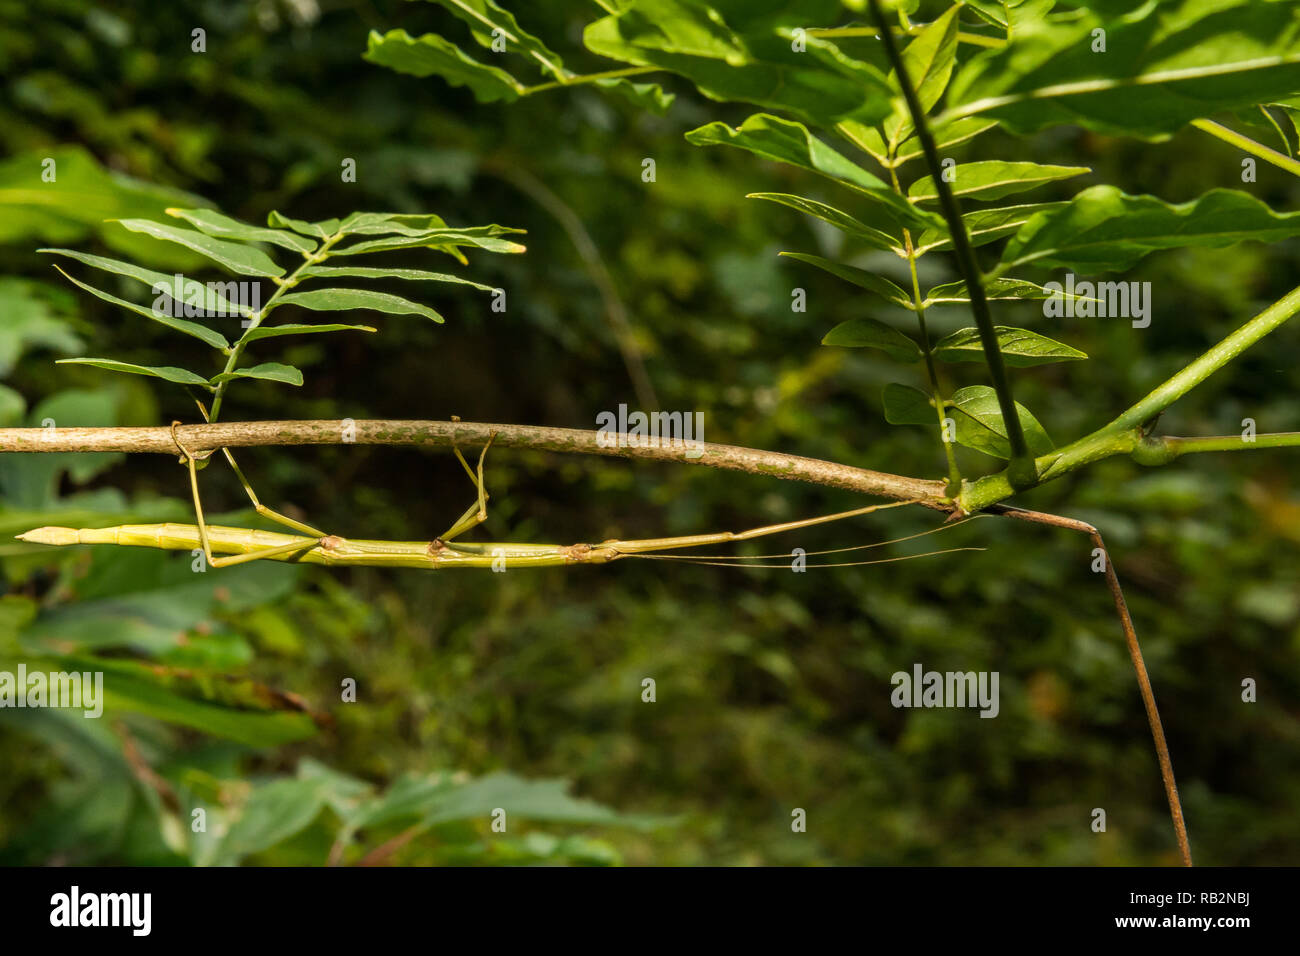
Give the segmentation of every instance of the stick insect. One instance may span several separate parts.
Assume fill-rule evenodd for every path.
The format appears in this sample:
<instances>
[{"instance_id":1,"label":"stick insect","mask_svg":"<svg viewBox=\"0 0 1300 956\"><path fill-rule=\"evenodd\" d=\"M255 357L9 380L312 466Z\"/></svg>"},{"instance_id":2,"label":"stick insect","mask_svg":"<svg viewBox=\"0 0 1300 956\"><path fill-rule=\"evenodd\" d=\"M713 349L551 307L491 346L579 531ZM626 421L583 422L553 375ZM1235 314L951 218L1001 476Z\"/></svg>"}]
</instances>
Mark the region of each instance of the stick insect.
<instances>
[{"instance_id":1,"label":"stick insect","mask_svg":"<svg viewBox=\"0 0 1300 956\"><path fill-rule=\"evenodd\" d=\"M488 495L484 478L484 463L496 433L490 435L474 469L453 442L454 454L476 489L476 500L446 532L431 541L383 541L348 539L326 533L263 505L227 447L220 448L258 515L298 532L293 534L207 525L198 489L198 471L216 451L194 454L180 440L173 421L170 433L189 475L197 524L130 525L99 529L43 527L18 536L22 541L52 545L111 544L181 550L201 549L210 566L221 568L263 559L319 564L440 569L445 567L512 568L604 563L630 557L733 567L791 568L790 555L731 556L727 555L688 556L662 553L702 546L746 541L923 502L917 499L871 505L839 513L732 532L568 545L508 543L465 543L456 539L486 520ZM1135 671L1150 726L1182 861L1189 867L1193 862L1169 752L1137 636L1114 568L1098 529L1081 521L997 504L987 511L902 538L805 554L822 555L874 548L926 536L980 517L1000 515L1086 534L1105 557L1104 570ZM808 567L840 567L886 563L983 548L959 547L913 555L867 561L813 564ZM783 559L778 563L752 563L763 559ZM208 410L199 402L205 420Z\"/></svg>"},{"instance_id":2,"label":"stick insect","mask_svg":"<svg viewBox=\"0 0 1300 956\"><path fill-rule=\"evenodd\" d=\"M690 556L665 554L661 552L745 541L870 514L882 510L918 503L921 499L872 505L833 514L762 526L743 531L565 545L504 542L465 543L458 538L486 520L488 495L484 475L484 462L496 434L492 433L473 467L454 443L453 452L476 489L476 499L446 531L430 541L390 541L343 538L320 530L267 507L260 500L227 447L220 448L258 515L297 532L293 534L207 524L199 491L198 472L216 452L194 453L181 442L176 430L181 423L173 421L170 433L188 473L196 520L194 525L167 523L86 529L46 526L17 536L22 541L51 545L108 544L178 550L201 550L209 566L223 568L263 559L337 566L366 566L435 569L459 567L505 569L606 563L628 557L685 561L701 564L767 568L791 568L790 554L743 557L724 555ZM838 567L885 563L982 548L963 547L876 560L804 565L814 567ZM941 531L951 523L915 535L869 544L803 554L822 555L884 546ZM752 563L768 559L784 559L779 563ZM205 419L208 411L199 403Z\"/></svg>"}]
</instances>

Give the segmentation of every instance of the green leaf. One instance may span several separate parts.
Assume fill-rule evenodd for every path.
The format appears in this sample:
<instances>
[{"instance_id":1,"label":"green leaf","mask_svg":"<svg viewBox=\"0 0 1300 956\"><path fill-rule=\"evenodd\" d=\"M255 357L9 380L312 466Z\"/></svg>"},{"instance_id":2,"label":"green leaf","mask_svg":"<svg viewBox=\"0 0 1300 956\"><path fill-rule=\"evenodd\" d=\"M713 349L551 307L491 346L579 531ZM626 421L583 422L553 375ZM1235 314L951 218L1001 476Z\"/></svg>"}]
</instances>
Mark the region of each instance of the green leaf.
<instances>
[{"instance_id":1,"label":"green leaf","mask_svg":"<svg viewBox=\"0 0 1300 956\"><path fill-rule=\"evenodd\" d=\"M303 376L299 369L278 363L263 363L255 366L217 375L210 379L210 383L215 386L223 382L239 379L247 378L274 381L299 386L303 385Z\"/></svg>"},{"instance_id":2,"label":"green leaf","mask_svg":"<svg viewBox=\"0 0 1300 956\"><path fill-rule=\"evenodd\" d=\"M354 212L338 223L335 231L342 235L362 234L419 236L448 227L444 219L434 214L410 214Z\"/></svg>"},{"instance_id":3,"label":"green leaf","mask_svg":"<svg viewBox=\"0 0 1300 956\"><path fill-rule=\"evenodd\" d=\"M874 158L878 163L887 168L892 165L889 155L889 149L880 131L876 128L850 120L845 120L836 124L835 128L837 132L851 143Z\"/></svg>"},{"instance_id":4,"label":"green leaf","mask_svg":"<svg viewBox=\"0 0 1300 956\"><path fill-rule=\"evenodd\" d=\"M292 293L282 296L279 301L285 304L295 304L314 311L346 311L356 309L367 309L393 314L418 314L439 323L444 321L441 315L432 309L398 296L365 290L331 288Z\"/></svg>"},{"instance_id":5,"label":"green leaf","mask_svg":"<svg viewBox=\"0 0 1300 956\"><path fill-rule=\"evenodd\" d=\"M983 114L1002 120L1014 132L1032 132L1057 124L1080 125L1098 132L1155 139L1167 137L1192 120L1218 112L1281 99L1300 91L1300 23L1294 3L1271 0L1167 0L1157 3L1113 5L1087 4L1070 17L1046 17L1050 2L1016 20L1009 46L977 56L956 75L949 92L948 107L951 116ZM1093 52L1095 30L1105 30L1106 52Z\"/></svg>"},{"instance_id":6,"label":"green leaf","mask_svg":"<svg viewBox=\"0 0 1300 956\"><path fill-rule=\"evenodd\" d=\"M965 0L966 5L972 9L977 15L988 22L1005 30L1009 27L1016 18L1011 15L1008 8L1014 8L1023 4L1027 0ZM1040 7L1044 12L1051 7L1052 3L1047 3Z\"/></svg>"},{"instance_id":7,"label":"green leaf","mask_svg":"<svg viewBox=\"0 0 1300 956\"><path fill-rule=\"evenodd\" d=\"M237 274L270 277L278 277L284 275L285 270L279 266L265 253L258 249L214 238L192 230L178 228L142 219L117 220L126 229L185 246L221 264Z\"/></svg>"},{"instance_id":8,"label":"green leaf","mask_svg":"<svg viewBox=\"0 0 1300 956\"><path fill-rule=\"evenodd\" d=\"M1022 227L1004 250L1001 270L1028 263L1082 270L1113 271L1127 269L1155 250L1195 246L1222 247L1246 240L1275 241L1300 235L1300 212L1278 213L1248 194L1226 189L1215 189L1188 203L1172 206L1153 196L1130 196L1111 186L1098 186L1083 191L1063 207L1036 215Z\"/></svg>"},{"instance_id":9,"label":"green leaf","mask_svg":"<svg viewBox=\"0 0 1300 956\"><path fill-rule=\"evenodd\" d=\"M297 834L310 825L324 807L326 802L325 781L321 778L293 779L278 779L255 787L225 837L218 852L218 863L234 865L247 856L264 851Z\"/></svg>"},{"instance_id":10,"label":"green leaf","mask_svg":"<svg viewBox=\"0 0 1300 956\"><path fill-rule=\"evenodd\" d=\"M973 247L983 246L1015 233L1037 213L1065 207L1065 202L1048 203L1027 204L972 211L961 215ZM945 224L943 228L926 230L915 241L915 251L918 256L930 251L952 249L952 243ZM896 249L899 255L906 255L902 249Z\"/></svg>"},{"instance_id":11,"label":"green leaf","mask_svg":"<svg viewBox=\"0 0 1300 956\"><path fill-rule=\"evenodd\" d=\"M304 237L280 230L254 226L212 210L198 209L184 209L172 207L165 210L168 215L183 219L205 234L219 238L271 243L298 252L309 254L316 250L316 244Z\"/></svg>"},{"instance_id":12,"label":"green leaf","mask_svg":"<svg viewBox=\"0 0 1300 956\"><path fill-rule=\"evenodd\" d=\"M372 30L368 38L368 47L363 59L412 76L425 77L436 74L453 86L467 86L479 102L514 101L523 94L525 86L505 71L482 63L465 54L459 47L434 34L413 38L404 30L392 30L384 35Z\"/></svg>"},{"instance_id":13,"label":"green leaf","mask_svg":"<svg viewBox=\"0 0 1300 956\"><path fill-rule=\"evenodd\" d=\"M943 149L964 143L997 126L997 121L980 117L970 117L946 124L933 131L937 149ZM923 155L923 149L919 137L913 136L900 145L895 154L895 164L899 165Z\"/></svg>"},{"instance_id":14,"label":"green leaf","mask_svg":"<svg viewBox=\"0 0 1300 956\"><path fill-rule=\"evenodd\" d=\"M148 318L165 326L192 336L217 349L226 350L230 347L226 338L216 331L199 324L182 319L174 318L117 297L97 289L74 278L55 265L56 270L71 282L101 299L127 309Z\"/></svg>"},{"instance_id":15,"label":"green leaf","mask_svg":"<svg viewBox=\"0 0 1300 956\"><path fill-rule=\"evenodd\" d=\"M154 377L178 384L208 387L208 381L193 372L178 368L165 366L161 367L142 366L101 358L71 358L57 360L56 364L75 364L92 366L108 370Z\"/></svg>"},{"instance_id":16,"label":"green leaf","mask_svg":"<svg viewBox=\"0 0 1300 956\"><path fill-rule=\"evenodd\" d=\"M886 421L896 425L919 425L938 426L938 418L931 397L924 392L914 387L891 382L883 391L884 410Z\"/></svg>"},{"instance_id":17,"label":"green leaf","mask_svg":"<svg viewBox=\"0 0 1300 956\"><path fill-rule=\"evenodd\" d=\"M179 303L192 302L201 295L200 307L204 312L230 316L237 315L248 316L252 311L242 304L231 302L214 287L223 283L205 283L182 276L178 290L176 274L169 275L117 260L87 254L68 249L42 248L36 252L66 256L98 269L134 279L148 286L158 294L154 287L162 286L164 291Z\"/></svg>"},{"instance_id":18,"label":"green leaf","mask_svg":"<svg viewBox=\"0 0 1300 956\"><path fill-rule=\"evenodd\" d=\"M1014 301L1045 300L1059 296L1063 299L1082 300L1088 297L1055 291L1025 280L1006 278L990 278L985 280L985 293L988 300ZM959 303L968 303L970 300L965 282L960 280L931 288L927 293L922 304L924 309L931 306Z\"/></svg>"},{"instance_id":19,"label":"green leaf","mask_svg":"<svg viewBox=\"0 0 1300 956\"><path fill-rule=\"evenodd\" d=\"M995 326L994 330L1006 364L1015 367L1026 367L1057 362L1088 359L1087 354L1072 347L1031 331L1013 327ZM978 328L963 328L938 341L934 347L934 354L939 359L952 362L977 362L985 360Z\"/></svg>"},{"instance_id":20,"label":"green leaf","mask_svg":"<svg viewBox=\"0 0 1300 956\"><path fill-rule=\"evenodd\" d=\"M869 291L875 292L889 301L908 309L914 309L914 304L904 290L888 279L865 270L809 254L782 252L780 255L813 265L835 276Z\"/></svg>"},{"instance_id":21,"label":"green leaf","mask_svg":"<svg viewBox=\"0 0 1300 956\"><path fill-rule=\"evenodd\" d=\"M985 200L994 200L1008 195L1033 189L1048 182L1070 178L1091 172L1090 168L1035 164L1030 162L978 161L955 166L954 196ZM918 201L938 200L938 193L933 177L928 175L912 183L908 191L909 198Z\"/></svg>"},{"instance_id":22,"label":"green leaf","mask_svg":"<svg viewBox=\"0 0 1300 956\"><path fill-rule=\"evenodd\" d=\"M958 6L952 6L915 36L903 51L902 60L924 112L928 113L941 97L950 79L955 63L958 27ZM891 71L889 78L891 85L899 94L893 113L884 123L884 133L890 142L899 142L901 132L912 129L912 118L902 95L896 74Z\"/></svg>"},{"instance_id":23,"label":"green leaf","mask_svg":"<svg viewBox=\"0 0 1300 956\"><path fill-rule=\"evenodd\" d=\"M989 386L971 386L955 391L946 406L953 414L956 441L963 446L1006 460L1010 459L1011 451L996 391ZM1029 450L1035 457L1051 453L1054 445L1042 426L1022 404L1015 403Z\"/></svg>"},{"instance_id":24,"label":"green leaf","mask_svg":"<svg viewBox=\"0 0 1300 956\"><path fill-rule=\"evenodd\" d=\"M640 107L658 115L664 115L675 100L675 94L665 92L658 83L637 83L625 78L606 78L590 82L596 87L617 93Z\"/></svg>"},{"instance_id":25,"label":"green leaf","mask_svg":"<svg viewBox=\"0 0 1300 956\"><path fill-rule=\"evenodd\" d=\"M391 278L408 280L445 282L466 285L484 291L495 291L494 287L481 284L454 275L409 268L378 268L354 266L307 266L302 271L302 276L331 277Z\"/></svg>"},{"instance_id":26,"label":"green leaf","mask_svg":"<svg viewBox=\"0 0 1300 956\"><path fill-rule=\"evenodd\" d=\"M70 323L51 307L50 287L36 281L14 278L0 278L0 378L7 377L21 358L35 348L47 348L62 354L74 353L82 348L81 341L71 328Z\"/></svg>"},{"instance_id":27,"label":"green leaf","mask_svg":"<svg viewBox=\"0 0 1300 956\"><path fill-rule=\"evenodd\" d=\"M28 670L48 672L102 672L105 714L137 713L254 747L274 747L315 735L317 728L310 715L283 705L269 704L274 692L250 681L217 681L209 677L159 666L96 656L25 658ZM12 670L13 662L4 659L3 666Z\"/></svg>"},{"instance_id":28,"label":"green leaf","mask_svg":"<svg viewBox=\"0 0 1300 956\"><path fill-rule=\"evenodd\" d=\"M441 250L458 246L471 246L499 253L518 254L526 251L526 246L498 238L503 234L519 233L523 230L491 225L480 227L473 227L430 231L417 236L401 236L367 241L332 250L332 255L351 255L398 249L426 247Z\"/></svg>"},{"instance_id":29,"label":"green leaf","mask_svg":"<svg viewBox=\"0 0 1300 956\"><path fill-rule=\"evenodd\" d=\"M362 805L346 822L348 831L400 821L416 820L426 827L456 821L477 819L488 820L496 808L503 807L521 819L558 821L574 823L654 825L653 818L628 817L594 802L567 796L568 785L562 780L526 780L507 773L495 773L467 781L454 781L446 774L401 776L380 799Z\"/></svg>"},{"instance_id":30,"label":"green leaf","mask_svg":"<svg viewBox=\"0 0 1300 956\"><path fill-rule=\"evenodd\" d=\"M505 41L506 52L521 54L530 57L547 73L557 79L564 79L573 75L564 68L559 56L548 48L539 38L522 29L513 14L502 8L492 0L432 0L447 9L468 24L475 40L484 48L492 49L497 36Z\"/></svg>"},{"instance_id":31,"label":"green leaf","mask_svg":"<svg viewBox=\"0 0 1300 956\"><path fill-rule=\"evenodd\" d=\"M375 328L367 326L339 324L283 324L274 326L260 326L245 333L244 341L252 341L260 339L283 336L322 333L340 331L358 331L370 333L377 332Z\"/></svg>"},{"instance_id":32,"label":"green leaf","mask_svg":"<svg viewBox=\"0 0 1300 956\"><path fill-rule=\"evenodd\" d=\"M740 148L765 158L789 164L815 172L867 195L883 205L900 225L916 228L935 227L941 222L940 218L915 208L878 178L855 164L815 137L804 125L766 114L755 114L734 129L721 122L715 122L686 133L687 140L696 145L724 145Z\"/></svg>"},{"instance_id":33,"label":"green leaf","mask_svg":"<svg viewBox=\"0 0 1300 956\"><path fill-rule=\"evenodd\" d=\"M901 240L882 230L866 224L842 211L819 201L789 194L775 193L750 193L746 198L756 198L781 204L813 216L833 226L848 235L858 239L877 249L888 250L897 247Z\"/></svg>"},{"instance_id":34,"label":"green leaf","mask_svg":"<svg viewBox=\"0 0 1300 956\"><path fill-rule=\"evenodd\" d=\"M913 340L893 327L872 318L858 318L841 323L825 335L821 344L849 348L872 348L880 350L896 361L907 363L918 361L924 356L921 350Z\"/></svg>"},{"instance_id":35,"label":"green leaf","mask_svg":"<svg viewBox=\"0 0 1300 956\"><path fill-rule=\"evenodd\" d=\"M7 244L70 246L95 235L115 252L132 260L174 271L190 271L203 263L193 252L112 226L112 220L132 218L162 218L166 206L198 206L204 202L201 196L127 177L104 167L84 148L72 146L52 148L47 145L0 161L0 203L5 211L0 218L0 243ZM58 181L51 183L41 181L47 159L54 161Z\"/></svg>"},{"instance_id":36,"label":"green leaf","mask_svg":"<svg viewBox=\"0 0 1300 956\"><path fill-rule=\"evenodd\" d=\"M325 239L333 237L338 231L340 227L340 221L336 219L331 219L318 222L308 222L287 217L277 211L273 211L268 214L268 225L273 227L290 229L304 236Z\"/></svg>"},{"instance_id":37,"label":"green leaf","mask_svg":"<svg viewBox=\"0 0 1300 956\"><path fill-rule=\"evenodd\" d=\"M705 96L719 101L752 103L764 108L786 110L806 121L828 125L848 117L866 123L880 122L890 111L890 91L884 74L872 65L846 56L833 42L807 36L802 53L792 50L791 29L832 22L838 12L835 0L804 0L803 4L745 3L707 4L699 0L629 0L617 13L589 24L584 31L585 46L596 54L631 65L658 67L688 78Z\"/></svg>"},{"instance_id":38,"label":"green leaf","mask_svg":"<svg viewBox=\"0 0 1300 956\"><path fill-rule=\"evenodd\" d=\"M20 427L26 411L26 401L20 393L5 385L0 385L0 427L6 428L13 427Z\"/></svg>"}]
</instances>

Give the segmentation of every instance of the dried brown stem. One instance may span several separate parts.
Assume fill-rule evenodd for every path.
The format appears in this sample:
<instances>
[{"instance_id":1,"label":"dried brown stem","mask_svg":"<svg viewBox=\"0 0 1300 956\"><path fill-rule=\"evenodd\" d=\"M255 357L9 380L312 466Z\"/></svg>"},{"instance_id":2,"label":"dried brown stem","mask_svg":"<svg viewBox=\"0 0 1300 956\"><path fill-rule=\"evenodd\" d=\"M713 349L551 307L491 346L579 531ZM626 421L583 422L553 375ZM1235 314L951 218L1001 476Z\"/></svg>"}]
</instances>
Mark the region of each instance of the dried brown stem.
<instances>
[{"instance_id":1,"label":"dried brown stem","mask_svg":"<svg viewBox=\"0 0 1300 956\"><path fill-rule=\"evenodd\" d=\"M1009 506L998 505L991 508L991 512L1026 521L1077 531L1088 535L1103 555L1106 578L1126 641L1141 693L1154 743L1168 804L1173 821L1178 846L1183 866L1193 866L1188 837L1171 760L1156 702L1138 639L1113 562L1098 530L1085 522L1060 516L1025 510Z\"/></svg>"},{"instance_id":2,"label":"dried brown stem","mask_svg":"<svg viewBox=\"0 0 1300 956\"><path fill-rule=\"evenodd\" d=\"M681 441L634 444L635 439L589 430L505 424L408 420L308 420L292 421L235 422L181 426L176 431L186 447L197 453L227 447L345 444L427 446L484 445L495 432L495 446L675 462L781 478L901 500L920 499L925 506L944 511L952 510L943 482L884 473L832 462L766 450L704 442L685 445ZM169 429L165 427L83 428L0 428L0 452L110 452L178 454Z\"/></svg>"}]
</instances>

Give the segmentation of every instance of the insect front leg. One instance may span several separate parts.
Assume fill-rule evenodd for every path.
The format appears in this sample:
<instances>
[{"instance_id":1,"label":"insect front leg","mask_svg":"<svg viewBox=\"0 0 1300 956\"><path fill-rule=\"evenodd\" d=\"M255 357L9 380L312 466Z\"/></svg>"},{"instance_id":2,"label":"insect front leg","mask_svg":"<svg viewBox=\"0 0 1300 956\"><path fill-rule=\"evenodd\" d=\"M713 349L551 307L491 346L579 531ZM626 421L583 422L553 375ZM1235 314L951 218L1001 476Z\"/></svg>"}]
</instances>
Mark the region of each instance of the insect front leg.
<instances>
[{"instance_id":1,"label":"insect front leg","mask_svg":"<svg viewBox=\"0 0 1300 956\"><path fill-rule=\"evenodd\" d=\"M261 559L277 557L310 550L318 546L323 535L309 539L305 538L288 544L261 549L244 554L217 557L212 553L207 525L203 512L198 485L196 458L180 441L175 431L181 422L173 421L171 428L172 438L182 456L182 461L188 469L200 543L206 560L211 567L220 568L241 564Z\"/></svg>"},{"instance_id":2,"label":"insect front leg","mask_svg":"<svg viewBox=\"0 0 1300 956\"><path fill-rule=\"evenodd\" d=\"M487 452L496 436L494 431L490 436L480 455L476 471L470 467L467 461L457 446L453 444L453 450L457 458L475 486L478 492L477 499L453 525L435 540L446 543L483 522L487 516L486 502L489 496L487 492L484 477L484 463Z\"/></svg>"}]
</instances>

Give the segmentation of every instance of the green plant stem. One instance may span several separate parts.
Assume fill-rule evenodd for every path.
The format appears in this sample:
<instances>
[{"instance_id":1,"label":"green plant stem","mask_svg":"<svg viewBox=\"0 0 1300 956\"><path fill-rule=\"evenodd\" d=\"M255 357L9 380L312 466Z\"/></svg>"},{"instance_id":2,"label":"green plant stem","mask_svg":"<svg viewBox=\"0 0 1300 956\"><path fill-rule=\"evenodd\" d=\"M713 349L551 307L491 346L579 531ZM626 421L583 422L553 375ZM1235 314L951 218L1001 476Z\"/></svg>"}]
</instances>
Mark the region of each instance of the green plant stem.
<instances>
[{"instance_id":1,"label":"green plant stem","mask_svg":"<svg viewBox=\"0 0 1300 956\"><path fill-rule=\"evenodd\" d=\"M1148 463L1158 463L1156 450L1144 436L1146 427L1165 409L1300 311L1300 287L1297 287L1209 349L1101 429L1037 460L1038 483L1052 480L1087 464L1118 454L1134 454L1140 461L1145 457ZM974 513L1008 497L1017 491L1005 471L965 485L959 499L960 506L969 513ZM1278 445L1257 443L1254 447L1274 447ZM1203 450L1224 450L1218 447Z\"/></svg>"},{"instance_id":2,"label":"green plant stem","mask_svg":"<svg viewBox=\"0 0 1300 956\"><path fill-rule=\"evenodd\" d=\"M921 340L921 344L939 425L941 440L948 466L948 495L957 495L961 490L962 478L952 445L945 437L945 401L939 380L927 327L916 262L916 257L909 229L903 228L903 236L909 267L915 307ZM889 170L894 191L903 196L895 169L892 165ZM889 158L893 160L893 146Z\"/></svg>"},{"instance_id":3,"label":"green plant stem","mask_svg":"<svg viewBox=\"0 0 1300 956\"><path fill-rule=\"evenodd\" d=\"M554 89L574 86L606 79L614 79L651 73L660 71L660 67L650 66L626 68L577 76L564 81L554 81L523 88L519 95L525 96Z\"/></svg>"},{"instance_id":4,"label":"green plant stem","mask_svg":"<svg viewBox=\"0 0 1300 956\"><path fill-rule=\"evenodd\" d=\"M337 233L325 239L317 250L310 254L304 253L304 262L295 269L288 278L279 281L279 286L261 309L250 317L250 323L231 350L222 374L228 374L235 370L247 343L248 334L257 328L285 292L299 283L303 269L327 259L329 249L342 238L342 234ZM215 391L209 415L209 422L217 421L226 389L232 379L227 379L220 382Z\"/></svg>"},{"instance_id":5,"label":"green plant stem","mask_svg":"<svg viewBox=\"0 0 1300 956\"><path fill-rule=\"evenodd\" d=\"M939 197L961 271L967 286L985 357L998 399L1011 451L1011 464L1005 473L1016 488L1029 487L1036 482L1037 476L1012 394L1011 387L984 291L983 280L954 194L944 176L935 141L928 125L925 114L892 33L886 29L886 21L879 0L870 0L873 13L881 30L880 36L907 104Z\"/></svg>"},{"instance_id":6,"label":"green plant stem","mask_svg":"<svg viewBox=\"0 0 1300 956\"><path fill-rule=\"evenodd\" d=\"M642 444L630 440L620 443L599 431L524 425L422 420L307 420L215 423L177 426L177 435L188 450L198 453L226 448L341 444L443 447L483 445L495 434L494 447L597 455L687 464L797 481L869 495L912 500L939 511L953 510L943 482L873 471L854 466L761 449L704 442L691 446L672 441ZM169 427L0 428L0 452L44 453L66 451L178 454Z\"/></svg>"},{"instance_id":7,"label":"green plant stem","mask_svg":"<svg viewBox=\"0 0 1300 956\"><path fill-rule=\"evenodd\" d=\"M1211 452L1239 451L1293 447L1300 447L1300 432L1257 434L1248 439L1240 435L1204 437L1155 436L1143 438L1132 452L1133 459L1144 465L1161 465L1166 464L1185 454Z\"/></svg>"},{"instance_id":8,"label":"green plant stem","mask_svg":"<svg viewBox=\"0 0 1300 956\"><path fill-rule=\"evenodd\" d=\"M1227 127L1207 119L1192 120L1191 125L1196 128L1245 151L1295 175L1300 176L1300 161L1287 156Z\"/></svg>"},{"instance_id":9,"label":"green plant stem","mask_svg":"<svg viewBox=\"0 0 1300 956\"><path fill-rule=\"evenodd\" d=\"M1119 430L1145 424L1162 411L1268 334L1281 326L1300 310L1300 287L1297 287L1212 347L1115 419L1108 428Z\"/></svg>"},{"instance_id":10,"label":"green plant stem","mask_svg":"<svg viewBox=\"0 0 1300 956\"><path fill-rule=\"evenodd\" d=\"M877 36L881 31L875 27L840 27L836 28L815 28L806 31L808 36L827 39ZM993 48L1002 48L1006 42L999 38L966 32L958 30L957 37L958 42ZM909 28L894 30L900 36L917 35L925 29L926 24L912 24Z\"/></svg>"}]
</instances>

